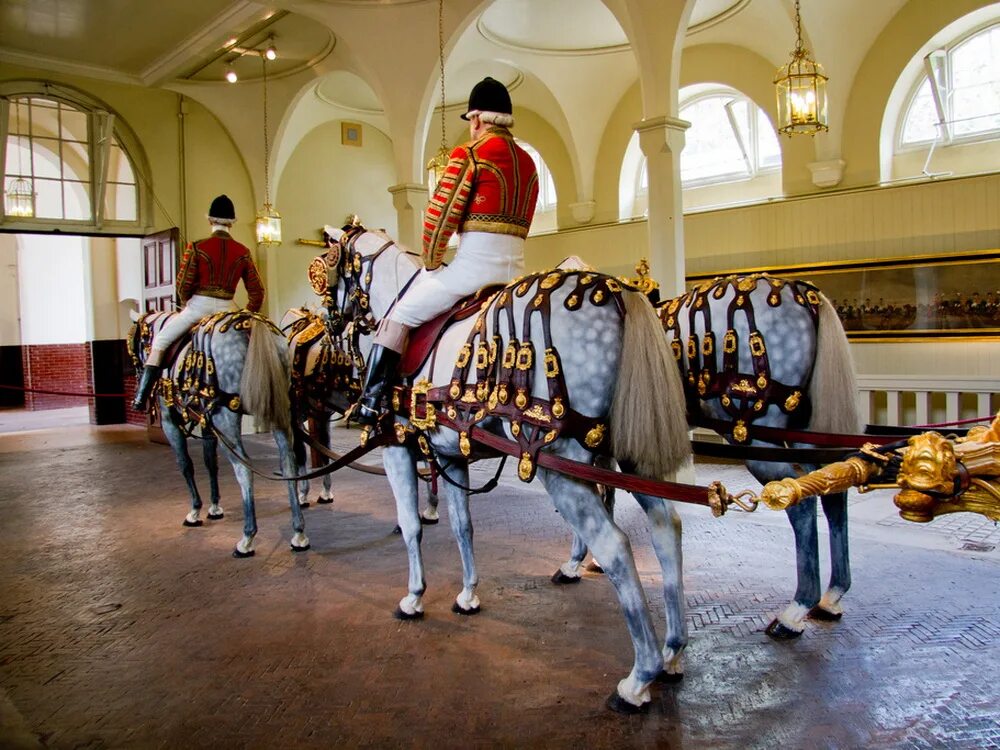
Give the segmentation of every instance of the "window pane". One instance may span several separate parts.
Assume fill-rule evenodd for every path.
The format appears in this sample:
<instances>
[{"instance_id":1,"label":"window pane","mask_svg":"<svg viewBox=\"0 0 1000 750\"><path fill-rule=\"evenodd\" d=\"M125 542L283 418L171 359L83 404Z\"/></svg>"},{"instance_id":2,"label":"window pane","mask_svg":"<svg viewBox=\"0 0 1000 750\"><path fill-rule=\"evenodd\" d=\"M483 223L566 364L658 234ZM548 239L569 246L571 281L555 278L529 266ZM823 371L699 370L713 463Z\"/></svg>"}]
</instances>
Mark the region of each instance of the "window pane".
<instances>
[{"instance_id":1,"label":"window pane","mask_svg":"<svg viewBox=\"0 0 1000 750\"><path fill-rule=\"evenodd\" d=\"M61 119L61 137L65 140L83 142L87 141L88 127L87 129L88 118L87 114L81 111L64 106L60 109Z\"/></svg>"},{"instance_id":2,"label":"window pane","mask_svg":"<svg viewBox=\"0 0 1000 750\"><path fill-rule=\"evenodd\" d=\"M732 97L715 96L704 98L680 110L680 117L693 123L686 134L686 143L681 155L681 182L725 176L746 176L747 172L744 160L724 109L724 102Z\"/></svg>"},{"instance_id":3,"label":"window pane","mask_svg":"<svg viewBox=\"0 0 1000 750\"><path fill-rule=\"evenodd\" d=\"M61 182L57 180L43 179L35 179L34 184L36 195L35 215L40 218L63 218L62 193Z\"/></svg>"},{"instance_id":4,"label":"window pane","mask_svg":"<svg viewBox=\"0 0 1000 750\"><path fill-rule=\"evenodd\" d=\"M6 171L8 175L19 175L31 176L30 160L29 142L26 136L17 137L12 135L8 137L6 153Z\"/></svg>"},{"instance_id":5,"label":"window pane","mask_svg":"<svg viewBox=\"0 0 1000 750\"><path fill-rule=\"evenodd\" d=\"M117 142L112 145L110 153L109 170L109 178L122 183L135 184L136 180L134 174L131 164L127 156Z\"/></svg>"},{"instance_id":6,"label":"window pane","mask_svg":"<svg viewBox=\"0 0 1000 750\"><path fill-rule=\"evenodd\" d=\"M32 142L32 153L34 174L39 177L52 178L61 178L59 151L59 141L45 138L34 138Z\"/></svg>"},{"instance_id":7,"label":"window pane","mask_svg":"<svg viewBox=\"0 0 1000 750\"><path fill-rule=\"evenodd\" d=\"M770 120L764 111L757 108L757 134L758 168L772 168L781 166L781 150L777 134Z\"/></svg>"},{"instance_id":8,"label":"window pane","mask_svg":"<svg viewBox=\"0 0 1000 750\"><path fill-rule=\"evenodd\" d=\"M30 131L33 136L56 138L59 134L58 113L58 109L49 107L43 107L37 106L37 100L32 100L30 109L31 131Z\"/></svg>"},{"instance_id":9,"label":"window pane","mask_svg":"<svg viewBox=\"0 0 1000 750\"><path fill-rule=\"evenodd\" d=\"M105 217L112 220L133 221L137 220L136 195L136 185L115 183L110 183L106 186L105 203Z\"/></svg>"},{"instance_id":10,"label":"window pane","mask_svg":"<svg viewBox=\"0 0 1000 750\"><path fill-rule=\"evenodd\" d=\"M952 129L956 136L975 134L1000 129L1000 25L971 37L952 51L952 110L955 123Z\"/></svg>"},{"instance_id":11,"label":"window pane","mask_svg":"<svg viewBox=\"0 0 1000 750\"><path fill-rule=\"evenodd\" d=\"M934 140L937 135L937 113L931 91L930 79L925 76L911 103L905 118L901 139L901 144L911 144Z\"/></svg>"},{"instance_id":12,"label":"window pane","mask_svg":"<svg viewBox=\"0 0 1000 750\"><path fill-rule=\"evenodd\" d=\"M9 108L8 134L27 134L29 131L28 105L17 100L11 100Z\"/></svg>"},{"instance_id":13,"label":"window pane","mask_svg":"<svg viewBox=\"0 0 1000 750\"><path fill-rule=\"evenodd\" d=\"M86 143L68 142L62 142L63 174L64 179L84 181L89 181L90 170L89 161L89 150Z\"/></svg>"},{"instance_id":14,"label":"window pane","mask_svg":"<svg viewBox=\"0 0 1000 750\"><path fill-rule=\"evenodd\" d=\"M63 181L65 214L64 219L85 220L91 218L90 195L90 184L73 181Z\"/></svg>"}]
</instances>

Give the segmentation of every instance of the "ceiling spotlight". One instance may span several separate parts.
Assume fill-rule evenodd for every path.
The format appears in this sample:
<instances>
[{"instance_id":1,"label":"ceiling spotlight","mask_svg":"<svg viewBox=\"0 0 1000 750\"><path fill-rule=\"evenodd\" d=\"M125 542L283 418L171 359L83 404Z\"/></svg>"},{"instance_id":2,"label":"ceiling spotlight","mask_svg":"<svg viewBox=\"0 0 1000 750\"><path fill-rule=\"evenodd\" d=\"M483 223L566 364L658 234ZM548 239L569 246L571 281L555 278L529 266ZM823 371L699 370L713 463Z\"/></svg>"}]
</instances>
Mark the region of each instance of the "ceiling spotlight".
<instances>
[{"instance_id":1,"label":"ceiling spotlight","mask_svg":"<svg viewBox=\"0 0 1000 750\"><path fill-rule=\"evenodd\" d=\"M230 83L237 83L238 77L235 71L232 67L229 67L226 72L225 75L226 80Z\"/></svg>"},{"instance_id":2,"label":"ceiling spotlight","mask_svg":"<svg viewBox=\"0 0 1000 750\"><path fill-rule=\"evenodd\" d=\"M271 44L265 49L264 53L264 57L268 60L274 61L277 57L277 51L273 44Z\"/></svg>"}]
</instances>

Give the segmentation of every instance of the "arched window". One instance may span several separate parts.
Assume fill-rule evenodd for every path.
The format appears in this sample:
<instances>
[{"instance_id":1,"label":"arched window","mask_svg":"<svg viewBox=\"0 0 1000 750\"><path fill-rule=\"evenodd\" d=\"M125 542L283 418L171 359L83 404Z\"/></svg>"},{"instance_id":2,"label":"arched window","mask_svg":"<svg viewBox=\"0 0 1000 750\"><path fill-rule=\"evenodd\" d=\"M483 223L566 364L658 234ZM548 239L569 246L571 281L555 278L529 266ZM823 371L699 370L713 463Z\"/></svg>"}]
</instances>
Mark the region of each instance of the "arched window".
<instances>
[{"instance_id":1,"label":"arched window","mask_svg":"<svg viewBox=\"0 0 1000 750\"><path fill-rule=\"evenodd\" d=\"M925 145L934 142L946 145L958 142L972 142L997 138L1000 133L1000 22L959 39L954 44L933 51L924 58L925 75L920 78L906 108L899 132L898 145L903 148Z\"/></svg>"},{"instance_id":2,"label":"arched window","mask_svg":"<svg viewBox=\"0 0 1000 750\"><path fill-rule=\"evenodd\" d=\"M751 179L763 173L780 169L781 153L776 133L766 114L747 97L732 89L711 89L707 91L697 91L685 100L683 90L681 96L680 118L692 122L685 135L685 145L680 158L682 183L685 187L730 182Z\"/></svg>"},{"instance_id":3,"label":"arched window","mask_svg":"<svg viewBox=\"0 0 1000 750\"><path fill-rule=\"evenodd\" d=\"M556 230L556 213L557 199L555 185L551 172L538 151L531 145L516 138L516 143L527 152L534 162L538 173L539 185L539 190L535 214L531 229L532 234L542 231Z\"/></svg>"},{"instance_id":4,"label":"arched window","mask_svg":"<svg viewBox=\"0 0 1000 750\"><path fill-rule=\"evenodd\" d=\"M66 97L46 92L6 93L0 100L0 140L6 145L1 154L5 193L16 179L29 185L33 200L33 216L5 215L5 221L15 221L19 224L76 229L133 228L140 224L141 191L135 164L126 141L137 151L137 141L115 116L80 92L68 91Z\"/></svg>"}]
</instances>

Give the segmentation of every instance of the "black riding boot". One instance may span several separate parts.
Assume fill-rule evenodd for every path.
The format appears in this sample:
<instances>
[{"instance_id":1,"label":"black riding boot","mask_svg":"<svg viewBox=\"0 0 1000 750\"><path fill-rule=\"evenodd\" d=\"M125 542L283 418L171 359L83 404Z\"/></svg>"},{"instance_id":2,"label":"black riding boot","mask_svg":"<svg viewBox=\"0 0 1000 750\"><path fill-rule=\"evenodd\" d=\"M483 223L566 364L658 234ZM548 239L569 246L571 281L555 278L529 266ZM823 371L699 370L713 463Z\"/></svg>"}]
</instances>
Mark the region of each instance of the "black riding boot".
<instances>
[{"instance_id":1,"label":"black riding boot","mask_svg":"<svg viewBox=\"0 0 1000 750\"><path fill-rule=\"evenodd\" d=\"M368 371L363 393L355 413L355 418L358 423L365 426L374 426L383 412L383 395L387 387L391 385L396 378L398 365L402 354L380 345L375 345L369 356Z\"/></svg>"},{"instance_id":2,"label":"black riding boot","mask_svg":"<svg viewBox=\"0 0 1000 750\"><path fill-rule=\"evenodd\" d=\"M155 383L159 378L162 371L162 367L153 365L146 365L143 369L132 406L137 411L146 411L150 393Z\"/></svg>"}]
</instances>

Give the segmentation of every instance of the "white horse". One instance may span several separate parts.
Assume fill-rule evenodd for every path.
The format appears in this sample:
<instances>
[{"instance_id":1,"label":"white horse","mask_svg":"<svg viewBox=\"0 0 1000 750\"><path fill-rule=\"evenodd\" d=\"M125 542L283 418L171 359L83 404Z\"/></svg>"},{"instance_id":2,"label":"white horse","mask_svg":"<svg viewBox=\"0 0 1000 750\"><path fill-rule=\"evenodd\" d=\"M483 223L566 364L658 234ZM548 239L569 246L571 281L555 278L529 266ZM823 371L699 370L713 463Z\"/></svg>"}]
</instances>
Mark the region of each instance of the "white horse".
<instances>
[{"instance_id":1,"label":"white horse","mask_svg":"<svg viewBox=\"0 0 1000 750\"><path fill-rule=\"evenodd\" d=\"M191 341L181 348L161 380L157 392L162 428L173 450L191 495L192 508L185 519L184 526L201 526L202 501L194 481L193 467L186 445L186 437L197 424L201 426L205 442L203 448L212 486L212 500L207 517L212 521L224 517L218 502L216 435L220 437L241 489L244 517L243 536L236 545L232 556L240 558L254 556L254 539L258 530L255 511L253 474L242 440L242 415L255 415L259 426L272 431L279 453L282 476L294 476L296 472L291 447L289 404L289 368L285 342L270 322L250 312L220 313L202 320L195 328ZM129 333L129 348L137 368L144 363L151 337L173 313L155 312L142 314ZM287 482L294 534L289 544L294 552L310 548L293 482Z\"/></svg>"},{"instance_id":2,"label":"white horse","mask_svg":"<svg viewBox=\"0 0 1000 750\"><path fill-rule=\"evenodd\" d=\"M857 434L860 430L856 379L848 341L834 307L816 288L804 281L760 275L725 277L706 282L659 307L659 313L685 383L689 414L695 424L701 415L717 421L711 426L725 436L743 435L736 443L760 448L770 445L754 436L755 427L806 430L822 433ZM804 631L806 619L838 620L844 612L840 601L851 585L848 536L847 492L837 492L820 498L830 533L830 581L825 591L821 589L816 497L807 498L786 510L794 534L797 587L792 600L764 630L775 639L793 639ZM794 466L786 462L750 460L746 468L763 484L817 468L810 465ZM579 537L574 537L570 558L553 578L557 584L580 581L580 568L588 550Z\"/></svg>"},{"instance_id":3,"label":"white horse","mask_svg":"<svg viewBox=\"0 0 1000 750\"><path fill-rule=\"evenodd\" d=\"M481 319L474 317L448 328L414 378L434 386L450 385L457 357L478 321L485 322L484 339L495 340L494 359L502 359L514 337L540 355L517 358L534 373L533 386L521 404L556 410L555 403L540 407L540 400L549 398L546 376L555 361L564 378L566 401L558 407L595 426L593 448L573 436L555 435L541 450L585 463L593 463L596 445L604 445L625 469L657 479L675 471L690 455L680 379L655 312L642 293L621 288L613 278L585 272L568 272L560 286L536 277L510 287L486 306ZM636 656L631 670L607 701L615 710L636 711L650 701L649 686L661 672L676 678L682 674L681 655L688 640L683 610L682 560L679 516L669 502L652 496L635 495L650 519L654 547L662 569L667 635L661 648L627 538L610 517L595 486L539 467L537 472L559 512L600 559L618 595ZM382 233L326 227L328 236L344 244L335 299L346 317L371 324L382 318L404 285L421 268L418 260ZM480 611L467 493L468 461L462 434L439 426L424 433L452 482L442 483L463 565L463 587L452 608L465 615ZM417 494L416 450L396 443L384 449L383 461L397 503L397 513L410 563L408 594L399 602L397 617L422 617L425 588ZM490 408L476 426L513 439L529 431L540 436L527 419L512 418L510 410ZM551 343L538 320L527 333L523 325L544 288L550 296ZM496 326L499 305L509 304L505 325ZM475 367L467 382L476 385ZM610 440L600 437L610 427Z\"/></svg>"}]
</instances>

